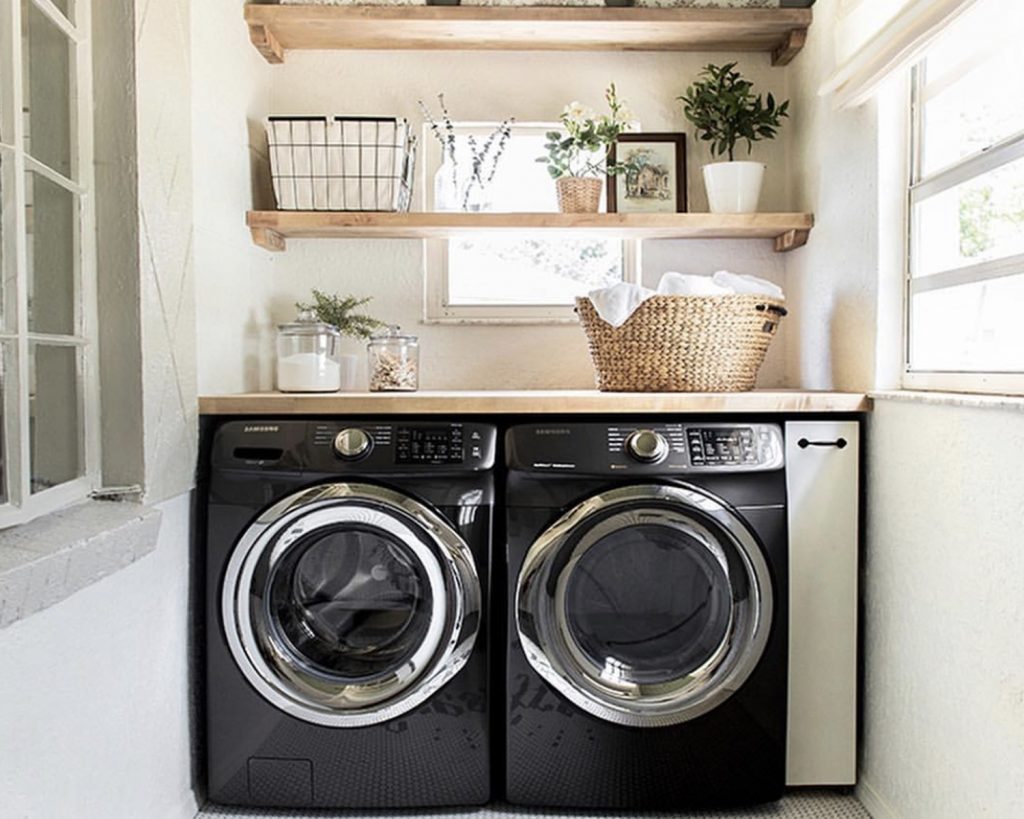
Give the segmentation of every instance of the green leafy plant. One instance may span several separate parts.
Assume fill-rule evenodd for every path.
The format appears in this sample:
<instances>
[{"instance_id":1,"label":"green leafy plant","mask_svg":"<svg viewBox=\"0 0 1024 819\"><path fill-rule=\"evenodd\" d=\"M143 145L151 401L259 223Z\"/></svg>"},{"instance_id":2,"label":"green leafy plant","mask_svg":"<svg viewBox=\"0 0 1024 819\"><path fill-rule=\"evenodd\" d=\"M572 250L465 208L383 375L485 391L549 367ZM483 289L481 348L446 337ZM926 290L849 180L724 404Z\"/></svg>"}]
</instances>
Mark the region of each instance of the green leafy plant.
<instances>
[{"instance_id":1,"label":"green leafy plant","mask_svg":"<svg viewBox=\"0 0 1024 819\"><path fill-rule=\"evenodd\" d=\"M545 147L547 156L537 158L537 162L546 163L549 174L555 179L567 176L583 177L588 176L599 176L603 173L610 175L626 171L630 166L626 163L610 164L607 160L610 149L620 135L632 128L636 116L618 99L614 82L604 92L611 114L598 115L593 110L576 101L570 102L559 116L566 133L555 131L547 132Z\"/></svg>"},{"instance_id":2,"label":"green leafy plant","mask_svg":"<svg viewBox=\"0 0 1024 819\"><path fill-rule=\"evenodd\" d=\"M363 313L354 312L371 301L373 297L359 298L351 295L345 296L325 293L317 289L312 289L313 302L309 303L296 302L296 309L301 310L311 310L320 321L335 326L342 335L358 338L369 338L375 329L384 326L384 322Z\"/></svg>"},{"instance_id":3,"label":"green leafy plant","mask_svg":"<svg viewBox=\"0 0 1024 819\"><path fill-rule=\"evenodd\" d=\"M775 138L782 119L788 117L788 100L777 104L772 94L768 93L766 98L753 92L753 84L735 70L736 62L721 65L707 64L696 80L679 99L684 103L684 115L695 126L697 137L702 141L710 143L712 156L728 155L729 161L733 161L736 144L745 139L749 155L753 142Z\"/></svg>"}]
</instances>

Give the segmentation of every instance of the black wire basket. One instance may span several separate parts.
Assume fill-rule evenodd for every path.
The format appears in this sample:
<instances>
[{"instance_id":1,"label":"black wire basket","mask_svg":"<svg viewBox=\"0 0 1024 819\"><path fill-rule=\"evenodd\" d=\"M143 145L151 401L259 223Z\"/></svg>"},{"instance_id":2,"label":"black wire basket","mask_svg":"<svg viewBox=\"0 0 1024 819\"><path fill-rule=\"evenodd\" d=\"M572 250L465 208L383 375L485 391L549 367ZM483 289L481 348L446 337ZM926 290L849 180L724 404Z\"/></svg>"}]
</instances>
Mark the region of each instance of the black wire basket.
<instances>
[{"instance_id":1,"label":"black wire basket","mask_svg":"<svg viewBox=\"0 0 1024 819\"><path fill-rule=\"evenodd\" d=\"M401 118L352 117L270 117L266 122L273 186L278 210L408 212L411 203L416 146L408 121Z\"/></svg>"}]
</instances>

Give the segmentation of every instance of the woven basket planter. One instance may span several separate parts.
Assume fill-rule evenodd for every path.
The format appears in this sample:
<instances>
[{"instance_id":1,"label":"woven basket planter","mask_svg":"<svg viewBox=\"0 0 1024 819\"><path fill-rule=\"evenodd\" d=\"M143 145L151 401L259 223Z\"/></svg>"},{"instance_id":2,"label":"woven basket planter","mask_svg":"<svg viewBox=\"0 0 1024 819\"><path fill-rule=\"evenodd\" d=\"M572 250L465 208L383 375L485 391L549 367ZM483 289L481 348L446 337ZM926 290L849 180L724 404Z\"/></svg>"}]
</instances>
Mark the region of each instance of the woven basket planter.
<instances>
[{"instance_id":1,"label":"woven basket planter","mask_svg":"<svg viewBox=\"0 0 1024 819\"><path fill-rule=\"evenodd\" d=\"M594 213L598 212L603 184L599 178L566 176L556 179L556 185L559 209L562 213Z\"/></svg>"},{"instance_id":2,"label":"woven basket planter","mask_svg":"<svg viewBox=\"0 0 1024 819\"><path fill-rule=\"evenodd\" d=\"M576 310L587 336L598 389L604 391L671 392L733 392L753 389L758 371L781 318L786 314L783 301L759 295L705 296L670 296L658 295L645 300L620 327L616 328L601 319L589 298L576 298Z\"/></svg>"}]
</instances>

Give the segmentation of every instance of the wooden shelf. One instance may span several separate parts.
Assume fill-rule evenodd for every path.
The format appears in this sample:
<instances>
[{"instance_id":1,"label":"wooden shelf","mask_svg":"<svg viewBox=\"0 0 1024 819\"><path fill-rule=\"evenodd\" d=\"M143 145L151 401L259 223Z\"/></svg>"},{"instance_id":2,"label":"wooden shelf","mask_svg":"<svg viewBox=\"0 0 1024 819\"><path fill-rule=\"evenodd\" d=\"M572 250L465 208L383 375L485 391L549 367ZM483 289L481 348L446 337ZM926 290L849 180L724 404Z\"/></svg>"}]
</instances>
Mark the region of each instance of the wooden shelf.
<instances>
[{"instance_id":1,"label":"wooden shelf","mask_svg":"<svg viewBox=\"0 0 1024 819\"><path fill-rule=\"evenodd\" d=\"M871 411L872 403L865 394L792 390L725 393L614 393L589 390L557 390L553 391L472 391L393 393L370 393L362 392L321 394L267 393L203 396L199 399L200 414L209 415L263 415L268 416L296 415L506 414L608 414L672 413L850 413Z\"/></svg>"},{"instance_id":2,"label":"wooden shelf","mask_svg":"<svg viewBox=\"0 0 1024 819\"><path fill-rule=\"evenodd\" d=\"M246 217L254 242L267 250L284 251L289 238L342 238L437 239L482 232L541 231L551 234L599 234L642 239L772 239L778 253L805 245L814 222L813 215L804 213L715 214L706 213L650 214L479 213L448 212L436 213L400 213L301 211L249 211Z\"/></svg>"},{"instance_id":3,"label":"wooden shelf","mask_svg":"<svg viewBox=\"0 0 1024 819\"><path fill-rule=\"evenodd\" d=\"M244 9L252 43L269 63L282 63L289 49L388 49L533 50L754 51L771 53L773 65L787 65L803 46L812 17L811 9L728 9L568 7L375 6L300 6L248 5Z\"/></svg>"}]
</instances>

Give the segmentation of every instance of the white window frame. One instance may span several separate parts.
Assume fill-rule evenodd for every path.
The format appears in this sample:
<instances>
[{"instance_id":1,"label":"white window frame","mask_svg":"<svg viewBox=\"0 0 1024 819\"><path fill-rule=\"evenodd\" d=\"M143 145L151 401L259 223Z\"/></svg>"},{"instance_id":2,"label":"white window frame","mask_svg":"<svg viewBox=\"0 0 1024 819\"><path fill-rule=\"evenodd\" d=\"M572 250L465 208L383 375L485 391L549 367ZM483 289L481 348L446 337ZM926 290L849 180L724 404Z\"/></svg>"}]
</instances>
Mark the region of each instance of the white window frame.
<instances>
[{"instance_id":1,"label":"white window frame","mask_svg":"<svg viewBox=\"0 0 1024 819\"><path fill-rule=\"evenodd\" d=\"M922 60L911 69L910 120L910 175L907 203L907 235L903 319L904 323L902 385L906 389L1007 394L1024 394L1024 372L986 372L913 369L910 358L913 296L921 292L1024 273L1024 254L964 266L916 278L913 274L915 240L919 234L915 204L1014 160L1024 156L1024 130L926 175L922 174L923 114L926 95ZM971 66L965 63L963 70L954 73L961 77Z\"/></svg>"},{"instance_id":2,"label":"white window frame","mask_svg":"<svg viewBox=\"0 0 1024 819\"><path fill-rule=\"evenodd\" d=\"M454 305L448 303L449 284L448 261L449 240L436 239L423 241L423 258L424 274L423 323L428 324L573 324L578 322L572 305L527 305L519 304L497 305ZM442 161L440 144L425 125L423 137L425 174L423 195L424 211L434 211L434 177ZM622 239L623 265L623 281L639 283L641 275L641 244L638 240ZM528 123L516 123L513 129L557 130L562 126L558 123ZM479 128L485 136L493 130L495 123L455 123L459 129ZM517 233L510 231L503 231L497 235L504 239L516 238ZM558 234L552 231L550 238L557 238ZM523 236L536 236L536 233L524 233ZM488 235L473 233L474 237ZM582 234L574 234L575 239Z\"/></svg>"},{"instance_id":3,"label":"white window frame","mask_svg":"<svg viewBox=\"0 0 1024 819\"><path fill-rule=\"evenodd\" d=\"M25 151L23 80L22 16L21 0L0 0L0 110L3 199L2 204L3 312L0 336L5 354L0 359L3 378L3 463L8 501L0 505L0 528L18 524L86 498L99 484L99 387L95 345L97 319L93 145L93 105L90 0L73 0L73 23L49 0L27 0L65 34L74 50L73 111L71 150L72 180L43 164ZM76 252L74 276L76 325L72 336L35 333L28 330L28 270L25 172L35 172L76 196L78 207L75 238ZM78 417L81 427L79 442L83 476L33 494L31 490L30 385L30 346L34 342L73 347L78 351Z\"/></svg>"}]
</instances>

